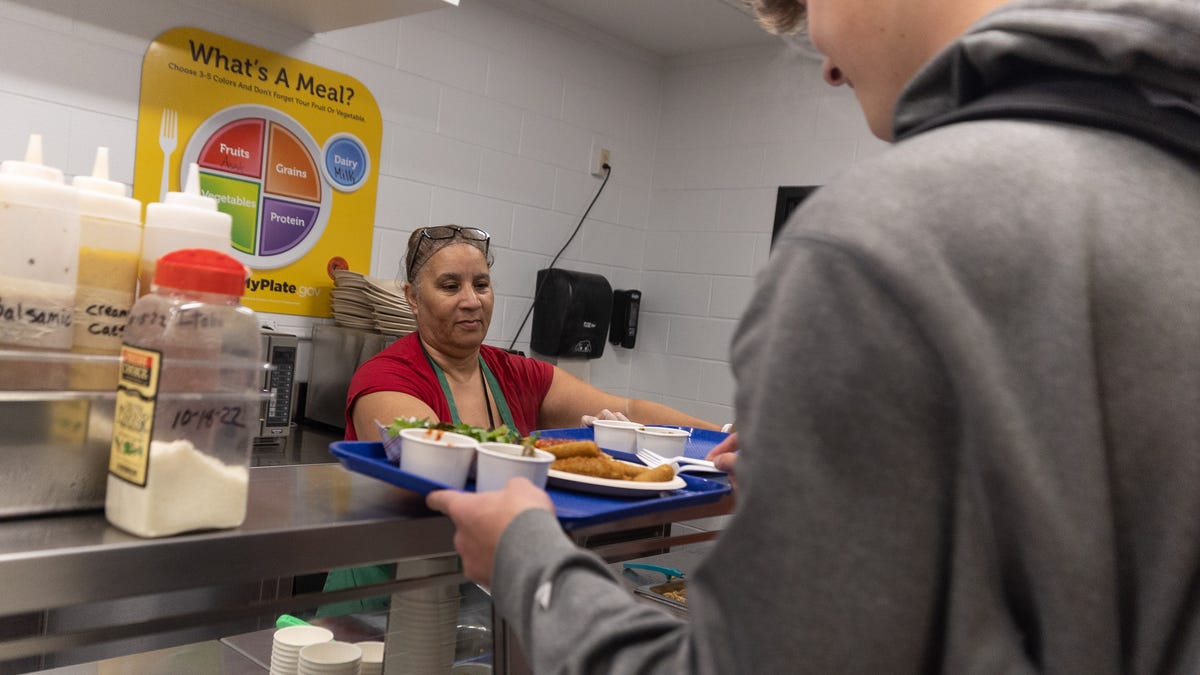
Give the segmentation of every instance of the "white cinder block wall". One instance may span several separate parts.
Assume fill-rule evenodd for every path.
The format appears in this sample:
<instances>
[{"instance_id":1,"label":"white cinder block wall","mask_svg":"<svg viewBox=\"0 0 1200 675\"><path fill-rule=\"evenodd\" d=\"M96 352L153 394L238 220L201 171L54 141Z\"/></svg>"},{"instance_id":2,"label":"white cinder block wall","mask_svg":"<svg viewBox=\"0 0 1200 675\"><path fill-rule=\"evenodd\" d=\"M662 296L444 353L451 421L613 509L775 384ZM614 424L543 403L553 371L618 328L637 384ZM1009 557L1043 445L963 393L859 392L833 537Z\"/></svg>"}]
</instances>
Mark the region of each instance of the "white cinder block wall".
<instances>
[{"instance_id":1,"label":"white cinder block wall","mask_svg":"<svg viewBox=\"0 0 1200 675\"><path fill-rule=\"evenodd\" d=\"M563 17L548 15L528 0L462 0L462 6L313 36L224 0L0 0L0 159L22 158L28 133L44 134L46 162L72 175L89 172L96 146L110 146L113 178L132 182L140 71L145 48L159 33L176 26L195 26L351 75L364 83L377 99L385 122L371 274L396 277L408 234L415 226L451 222L480 226L493 234L497 299L489 343L508 347L531 301L536 273L564 243L601 182L589 174L594 146L602 145L613 152L613 177L558 266L603 274L614 287L643 290L640 332L634 351L611 347L587 368L591 382L612 391L658 400L718 423L732 419L728 342L758 270L767 259L776 186L818 184L881 145L869 138L849 92L826 89L814 62L795 62L776 49L703 55L666 62ZM317 320L283 315L262 315L268 325L306 337ZM528 325L516 345L528 351Z\"/></svg>"},{"instance_id":2,"label":"white cinder block wall","mask_svg":"<svg viewBox=\"0 0 1200 675\"><path fill-rule=\"evenodd\" d=\"M721 402L732 401L734 383L728 365L728 345L753 289L753 276L768 258L778 186L823 185L859 158L868 156L887 146L870 135L850 89L830 87L823 82L819 62L782 45L677 58L665 64L652 188L651 216L642 270L644 348L634 355L630 387L636 392L660 394L663 401L713 420L729 414Z\"/></svg>"}]
</instances>

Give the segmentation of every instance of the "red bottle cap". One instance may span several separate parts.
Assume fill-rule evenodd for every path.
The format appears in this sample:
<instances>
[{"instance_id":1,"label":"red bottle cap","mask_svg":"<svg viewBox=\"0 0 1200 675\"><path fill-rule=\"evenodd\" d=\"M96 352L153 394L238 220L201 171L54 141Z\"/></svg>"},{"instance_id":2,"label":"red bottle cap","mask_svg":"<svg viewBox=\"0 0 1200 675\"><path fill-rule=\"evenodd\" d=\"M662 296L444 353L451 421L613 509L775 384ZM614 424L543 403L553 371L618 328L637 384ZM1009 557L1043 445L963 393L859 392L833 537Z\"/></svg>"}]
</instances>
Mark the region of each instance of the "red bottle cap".
<instances>
[{"instance_id":1,"label":"red bottle cap","mask_svg":"<svg viewBox=\"0 0 1200 675\"><path fill-rule=\"evenodd\" d=\"M249 276L249 270L231 256L214 250L196 248L179 250L167 253L157 260L153 284L177 289L240 296L244 294L246 280Z\"/></svg>"}]
</instances>

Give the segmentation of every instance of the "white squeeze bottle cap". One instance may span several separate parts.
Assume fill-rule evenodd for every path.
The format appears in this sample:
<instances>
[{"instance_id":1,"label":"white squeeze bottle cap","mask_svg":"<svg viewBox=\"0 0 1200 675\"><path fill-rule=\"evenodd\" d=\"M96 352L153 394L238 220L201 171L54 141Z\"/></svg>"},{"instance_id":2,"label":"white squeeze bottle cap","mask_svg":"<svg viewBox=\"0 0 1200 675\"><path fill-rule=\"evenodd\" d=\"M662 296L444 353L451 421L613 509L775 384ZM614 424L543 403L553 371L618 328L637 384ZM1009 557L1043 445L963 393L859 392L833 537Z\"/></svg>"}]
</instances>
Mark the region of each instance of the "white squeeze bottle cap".
<instances>
[{"instance_id":1,"label":"white squeeze bottle cap","mask_svg":"<svg viewBox=\"0 0 1200 675\"><path fill-rule=\"evenodd\" d=\"M223 252L230 247L231 237L232 219L230 215L219 211L217 201L200 193L199 184L199 169L196 163L191 162L184 192L168 192L162 202L147 204L146 225L196 233L202 236L206 235L215 241L224 242L219 245L207 246L195 244L173 248L161 252L165 253L178 248L212 248Z\"/></svg>"},{"instance_id":2,"label":"white squeeze bottle cap","mask_svg":"<svg viewBox=\"0 0 1200 675\"><path fill-rule=\"evenodd\" d=\"M199 183L199 166L191 162L184 192L167 192L163 201L148 204L142 242L140 283L139 294L144 295L150 292L157 260L166 253L187 248L205 248L228 254L231 250L232 216L218 210L217 200L200 194Z\"/></svg>"},{"instance_id":3,"label":"white squeeze bottle cap","mask_svg":"<svg viewBox=\"0 0 1200 675\"><path fill-rule=\"evenodd\" d=\"M126 185L120 182L109 179L109 164L108 147L100 146L97 151L91 176L76 176L71 183L79 190L80 207L81 215L141 225L141 204L139 200L129 197Z\"/></svg>"},{"instance_id":4,"label":"white squeeze bottle cap","mask_svg":"<svg viewBox=\"0 0 1200 675\"><path fill-rule=\"evenodd\" d=\"M169 192L165 198L165 202L169 204L182 205L205 210L213 211L217 210L217 203L215 199L201 195L199 188L199 171L197 163L190 163L184 192Z\"/></svg>"},{"instance_id":5,"label":"white squeeze bottle cap","mask_svg":"<svg viewBox=\"0 0 1200 675\"><path fill-rule=\"evenodd\" d=\"M24 161L6 160L0 163L0 201L24 203L33 206L47 207L59 210L63 209L65 196L68 201L68 208L75 208L75 190L65 184L63 173L60 169L43 165L42 138L41 134L30 134Z\"/></svg>"},{"instance_id":6,"label":"white squeeze bottle cap","mask_svg":"<svg viewBox=\"0 0 1200 675\"><path fill-rule=\"evenodd\" d=\"M0 173L15 176L22 176L35 179L59 183L63 183L63 174L61 170L43 164L42 136L38 134L30 134L24 161L6 160L0 163Z\"/></svg>"}]
</instances>

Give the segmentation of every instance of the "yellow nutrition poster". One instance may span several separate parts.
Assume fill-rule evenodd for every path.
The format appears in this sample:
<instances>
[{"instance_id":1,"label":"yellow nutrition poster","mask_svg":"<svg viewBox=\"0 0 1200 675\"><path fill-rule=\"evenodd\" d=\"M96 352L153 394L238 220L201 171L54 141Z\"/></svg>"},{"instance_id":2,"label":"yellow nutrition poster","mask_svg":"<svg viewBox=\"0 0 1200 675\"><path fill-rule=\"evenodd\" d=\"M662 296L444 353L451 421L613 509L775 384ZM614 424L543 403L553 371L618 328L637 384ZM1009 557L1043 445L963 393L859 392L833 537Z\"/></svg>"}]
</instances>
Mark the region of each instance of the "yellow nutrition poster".
<instances>
[{"instance_id":1,"label":"yellow nutrition poster","mask_svg":"<svg viewBox=\"0 0 1200 675\"><path fill-rule=\"evenodd\" d=\"M331 316L332 273L336 268L369 272L382 124L376 101L366 87L352 77L195 28L175 28L159 36L149 47L143 61L133 195L145 204L161 200L167 190L180 191L190 163L199 164L201 193L218 200L220 210L232 216L232 249L228 252L253 270L243 302L256 311L323 317Z\"/></svg>"}]
</instances>

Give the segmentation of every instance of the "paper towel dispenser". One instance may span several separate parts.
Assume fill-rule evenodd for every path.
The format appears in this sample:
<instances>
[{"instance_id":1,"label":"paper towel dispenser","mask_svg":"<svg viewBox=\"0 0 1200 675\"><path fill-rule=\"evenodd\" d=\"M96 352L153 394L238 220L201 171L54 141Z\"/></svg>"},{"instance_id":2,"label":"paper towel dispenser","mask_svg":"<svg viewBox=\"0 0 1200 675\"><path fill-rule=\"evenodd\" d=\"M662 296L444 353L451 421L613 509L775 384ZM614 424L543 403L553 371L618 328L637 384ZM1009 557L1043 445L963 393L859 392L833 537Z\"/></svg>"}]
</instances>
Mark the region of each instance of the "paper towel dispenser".
<instances>
[{"instance_id":1,"label":"paper towel dispenser","mask_svg":"<svg viewBox=\"0 0 1200 675\"><path fill-rule=\"evenodd\" d=\"M534 351L549 356L567 356L593 358L601 358L608 334L613 298L612 289L608 281L601 275L561 269L550 268L537 271L537 294L534 303L531 346Z\"/></svg>"}]
</instances>

